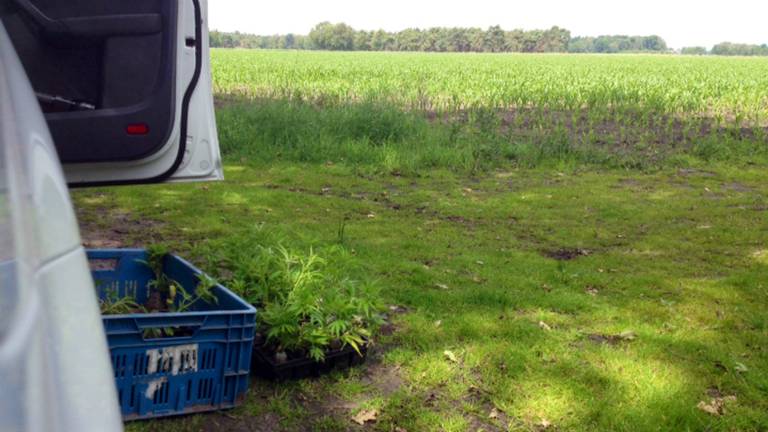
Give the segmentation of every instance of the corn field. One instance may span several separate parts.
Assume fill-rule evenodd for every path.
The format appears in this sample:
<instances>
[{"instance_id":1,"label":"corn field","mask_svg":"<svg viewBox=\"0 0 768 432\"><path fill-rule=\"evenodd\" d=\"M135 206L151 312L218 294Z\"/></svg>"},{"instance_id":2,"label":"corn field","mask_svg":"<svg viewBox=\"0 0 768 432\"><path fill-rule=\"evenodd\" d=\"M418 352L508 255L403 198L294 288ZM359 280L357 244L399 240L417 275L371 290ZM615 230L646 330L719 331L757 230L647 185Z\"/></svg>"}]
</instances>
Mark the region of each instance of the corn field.
<instances>
[{"instance_id":1,"label":"corn field","mask_svg":"<svg viewBox=\"0 0 768 432\"><path fill-rule=\"evenodd\" d=\"M212 52L213 86L218 100L238 100L257 106L278 102L296 106L350 111L362 106L379 110L396 110L426 119L433 124L448 127L469 127L473 133L479 130L478 141L494 136L489 152L503 153L504 147L522 142L535 146L555 143L566 151L592 149L630 155L653 163L675 152L697 151L705 159L732 152L737 147L743 155L765 153L768 142L768 58L733 58L660 55L470 54L394 53L240 50L218 49Z\"/></svg>"},{"instance_id":2,"label":"corn field","mask_svg":"<svg viewBox=\"0 0 768 432\"><path fill-rule=\"evenodd\" d=\"M257 98L276 98L335 104L359 101L387 102L406 108L444 112L477 108L536 108L546 110L578 110L689 115L754 124L764 122L768 116L768 58L730 58L630 55L557 55L378 53L344 53L287 51L213 50L214 88L217 93Z\"/></svg>"}]
</instances>

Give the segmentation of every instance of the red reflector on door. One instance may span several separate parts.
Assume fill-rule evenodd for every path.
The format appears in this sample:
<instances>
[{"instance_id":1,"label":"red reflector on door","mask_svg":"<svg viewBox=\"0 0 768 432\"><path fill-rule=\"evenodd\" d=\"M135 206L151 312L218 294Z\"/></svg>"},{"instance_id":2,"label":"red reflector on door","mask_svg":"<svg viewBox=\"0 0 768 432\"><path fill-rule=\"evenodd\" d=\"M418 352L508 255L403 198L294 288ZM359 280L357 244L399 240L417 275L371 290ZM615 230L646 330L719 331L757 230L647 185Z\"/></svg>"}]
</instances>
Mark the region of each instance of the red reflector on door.
<instances>
[{"instance_id":1,"label":"red reflector on door","mask_svg":"<svg viewBox=\"0 0 768 432\"><path fill-rule=\"evenodd\" d=\"M145 124L131 124L126 127L126 133L129 135L144 135L148 134L149 130L149 127Z\"/></svg>"}]
</instances>

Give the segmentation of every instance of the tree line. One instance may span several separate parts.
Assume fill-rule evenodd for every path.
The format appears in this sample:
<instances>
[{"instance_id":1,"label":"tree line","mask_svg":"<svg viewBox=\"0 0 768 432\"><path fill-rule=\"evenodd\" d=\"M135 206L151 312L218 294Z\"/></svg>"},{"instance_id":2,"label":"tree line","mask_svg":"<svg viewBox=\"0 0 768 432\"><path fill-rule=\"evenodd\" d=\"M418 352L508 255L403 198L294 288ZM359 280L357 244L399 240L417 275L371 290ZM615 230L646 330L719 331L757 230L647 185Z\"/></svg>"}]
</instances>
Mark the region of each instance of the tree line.
<instances>
[{"instance_id":1,"label":"tree line","mask_svg":"<svg viewBox=\"0 0 768 432\"><path fill-rule=\"evenodd\" d=\"M612 35L593 37L572 37L570 31L556 26L546 30L505 30L498 26L493 26L487 29L473 28L432 28L426 29L410 28L397 32L356 30L347 24L324 22L315 26L308 35L287 34L266 36L235 32L231 33L215 31L210 32L211 47L352 51L414 51L437 52L513 52L534 53L557 52L584 53L660 52L671 52L664 39L657 35L645 36ZM686 47L679 52L688 55L759 56L768 56L768 44L756 45L724 42L716 45L710 50L704 47Z\"/></svg>"},{"instance_id":2,"label":"tree line","mask_svg":"<svg viewBox=\"0 0 768 432\"><path fill-rule=\"evenodd\" d=\"M415 51L438 52L517 52L532 53L557 52L602 53L635 52L668 52L667 43L660 36L628 36L572 37L570 31L556 26L546 30L505 30L498 26L493 26L487 29L473 28L436 28L422 29L412 28L397 32L356 30L347 24L323 22L315 26L308 35L287 34L283 35L262 36L237 32L231 33L211 31L210 42L212 47L278 49L332 50L339 51Z\"/></svg>"},{"instance_id":3,"label":"tree line","mask_svg":"<svg viewBox=\"0 0 768 432\"><path fill-rule=\"evenodd\" d=\"M768 44L757 45L755 44L742 44L736 43L724 42L714 46L711 50L708 50L704 47L686 47L681 50L681 54L694 55L708 55L731 56L768 56Z\"/></svg>"}]
</instances>

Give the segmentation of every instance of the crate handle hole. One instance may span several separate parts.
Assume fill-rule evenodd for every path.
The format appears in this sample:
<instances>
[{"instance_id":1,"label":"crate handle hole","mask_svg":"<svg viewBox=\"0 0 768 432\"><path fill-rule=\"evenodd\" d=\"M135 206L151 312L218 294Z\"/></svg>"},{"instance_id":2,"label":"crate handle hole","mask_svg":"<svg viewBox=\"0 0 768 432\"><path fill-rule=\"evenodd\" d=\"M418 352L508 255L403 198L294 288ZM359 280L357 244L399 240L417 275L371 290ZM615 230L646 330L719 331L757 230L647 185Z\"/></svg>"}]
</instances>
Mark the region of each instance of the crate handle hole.
<instances>
[{"instance_id":1,"label":"crate handle hole","mask_svg":"<svg viewBox=\"0 0 768 432\"><path fill-rule=\"evenodd\" d=\"M98 271L116 271L119 261L118 259L100 259L94 258L88 260L89 265L91 272Z\"/></svg>"},{"instance_id":2,"label":"crate handle hole","mask_svg":"<svg viewBox=\"0 0 768 432\"><path fill-rule=\"evenodd\" d=\"M193 337L196 332L199 328L199 326L174 326L170 327L151 327L143 328L143 333L142 335L144 340L172 339L187 338Z\"/></svg>"}]
</instances>

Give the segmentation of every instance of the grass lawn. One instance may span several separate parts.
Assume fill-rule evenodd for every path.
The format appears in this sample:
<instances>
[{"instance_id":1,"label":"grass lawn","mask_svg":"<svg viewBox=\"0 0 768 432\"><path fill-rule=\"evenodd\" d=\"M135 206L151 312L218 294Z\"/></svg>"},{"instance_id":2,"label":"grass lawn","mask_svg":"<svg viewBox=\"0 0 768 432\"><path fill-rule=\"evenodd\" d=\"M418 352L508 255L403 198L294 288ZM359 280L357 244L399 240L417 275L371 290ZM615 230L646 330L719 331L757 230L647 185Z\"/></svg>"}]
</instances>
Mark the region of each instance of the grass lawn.
<instances>
[{"instance_id":1,"label":"grass lawn","mask_svg":"<svg viewBox=\"0 0 768 432\"><path fill-rule=\"evenodd\" d=\"M763 165L712 163L696 169L665 167L648 172L615 168L494 168L476 174L432 168L406 175L367 171L341 163L248 162L229 157L225 183L183 184L74 191L86 242L92 246L138 246L161 241L214 275L226 280L217 265L220 251L262 243L324 253L341 245L348 254L331 264L356 278L375 279L382 291L391 324L385 327L367 366L321 379L275 385L254 379L244 406L229 412L129 424L128 431L269 430L493 431L498 430L766 430L768 424L768 172ZM351 419L362 410L373 410L377 420L360 427Z\"/></svg>"}]
</instances>

